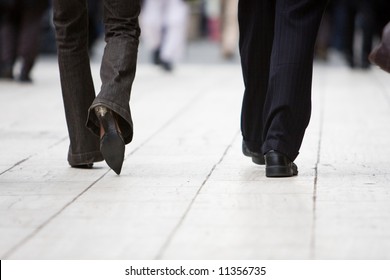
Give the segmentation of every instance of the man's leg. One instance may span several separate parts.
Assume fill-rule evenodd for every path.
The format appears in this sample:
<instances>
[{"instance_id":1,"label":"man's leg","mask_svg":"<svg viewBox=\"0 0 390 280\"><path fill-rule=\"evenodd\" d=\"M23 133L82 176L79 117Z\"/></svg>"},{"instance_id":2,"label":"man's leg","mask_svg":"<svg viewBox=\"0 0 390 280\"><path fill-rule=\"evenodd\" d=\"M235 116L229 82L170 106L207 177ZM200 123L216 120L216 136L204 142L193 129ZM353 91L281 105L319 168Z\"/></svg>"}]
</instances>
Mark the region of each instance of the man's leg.
<instances>
[{"instance_id":1,"label":"man's leg","mask_svg":"<svg viewBox=\"0 0 390 280\"><path fill-rule=\"evenodd\" d=\"M274 27L275 1L259 0L240 0L238 12L240 36L239 44L245 88L242 107L241 120L241 128L244 142L249 149L253 152L260 153L263 142L263 109L267 92L268 84L270 61L272 46Z\"/></svg>"},{"instance_id":2,"label":"man's leg","mask_svg":"<svg viewBox=\"0 0 390 280\"><path fill-rule=\"evenodd\" d=\"M311 109L311 90L314 46L321 18L326 5L327 0L303 0L299 1L285 0L278 0L276 6L275 34L272 52L268 90L264 110L265 120L264 124L265 140L263 147L263 153L273 150L283 153L292 161L297 157L305 131L310 119Z\"/></svg>"}]
</instances>

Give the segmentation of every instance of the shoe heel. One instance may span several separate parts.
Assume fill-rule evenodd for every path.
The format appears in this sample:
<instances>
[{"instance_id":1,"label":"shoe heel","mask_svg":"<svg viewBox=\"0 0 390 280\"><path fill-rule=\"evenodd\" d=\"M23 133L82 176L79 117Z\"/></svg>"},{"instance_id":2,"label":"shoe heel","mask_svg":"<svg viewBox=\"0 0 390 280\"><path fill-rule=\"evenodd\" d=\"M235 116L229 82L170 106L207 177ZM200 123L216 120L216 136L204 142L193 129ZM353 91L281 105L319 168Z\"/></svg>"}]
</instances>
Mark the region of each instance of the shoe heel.
<instances>
[{"instance_id":1,"label":"shoe heel","mask_svg":"<svg viewBox=\"0 0 390 280\"><path fill-rule=\"evenodd\" d=\"M291 168L287 167L277 166L273 166L269 167L266 167L266 177L289 177L293 176L293 172L292 172Z\"/></svg>"},{"instance_id":2,"label":"shoe heel","mask_svg":"<svg viewBox=\"0 0 390 280\"><path fill-rule=\"evenodd\" d=\"M265 164L265 160L264 157L260 157L252 156L252 162L259 165L263 165Z\"/></svg>"}]
</instances>

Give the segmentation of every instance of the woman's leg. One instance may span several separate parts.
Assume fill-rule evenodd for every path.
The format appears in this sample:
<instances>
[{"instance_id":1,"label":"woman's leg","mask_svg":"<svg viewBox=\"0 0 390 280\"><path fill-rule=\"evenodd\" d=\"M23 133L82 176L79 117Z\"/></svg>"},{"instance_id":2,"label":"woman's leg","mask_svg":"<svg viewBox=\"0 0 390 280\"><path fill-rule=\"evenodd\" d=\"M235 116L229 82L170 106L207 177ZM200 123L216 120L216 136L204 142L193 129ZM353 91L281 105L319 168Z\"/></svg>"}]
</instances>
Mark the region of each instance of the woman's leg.
<instances>
[{"instance_id":1,"label":"woman's leg","mask_svg":"<svg viewBox=\"0 0 390 280\"><path fill-rule=\"evenodd\" d=\"M101 78L102 82L101 91L94 101L89 111L89 116L87 125L96 135L100 135L100 125L93 109L98 106L103 106L113 111L118 119L118 124L124 140L126 144L132 141L133 133L133 127L129 104L132 85L135 75L140 32L138 20L140 9L140 0L104 0L104 18L106 46L104 52L101 68Z\"/></svg>"},{"instance_id":2,"label":"woman's leg","mask_svg":"<svg viewBox=\"0 0 390 280\"><path fill-rule=\"evenodd\" d=\"M68 157L69 164L73 166L83 165L103 160L100 151L99 142L99 138L88 130L84 124L87 122L88 110L95 98L94 86L91 74L88 50L88 39L87 24L88 20L86 0L54 0L53 5L58 53L58 57L63 98L67 123L68 127L70 142Z\"/></svg>"}]
</instances>

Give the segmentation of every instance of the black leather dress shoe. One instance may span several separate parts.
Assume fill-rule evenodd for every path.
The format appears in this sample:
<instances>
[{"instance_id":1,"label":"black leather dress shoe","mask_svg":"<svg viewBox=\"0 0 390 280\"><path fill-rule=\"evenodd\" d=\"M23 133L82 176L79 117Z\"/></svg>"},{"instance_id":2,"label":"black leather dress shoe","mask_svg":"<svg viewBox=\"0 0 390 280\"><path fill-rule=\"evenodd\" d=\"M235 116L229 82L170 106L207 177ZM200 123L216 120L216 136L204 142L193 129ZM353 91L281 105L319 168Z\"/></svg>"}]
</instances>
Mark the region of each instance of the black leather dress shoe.
<instances>
[{"instance_id":1,"label":"black leather dress shoe","mask_svg":"<svg viewBox=\"0 0 390 280\"><path fill-rule=\"evenodd\" d=\"M250 151L246 144L243 141L242 146L242 151L245 156L250 157L251 157L253 162L259 165L264 165L265 163L264 155L261 153L254 152Z\"/></svg>"},{"instance_id":2,"label":"black leather dress shoe","mask_svg":"<svg viewBox=\"0 0 390 280\"><path fill-rule=\"evenodd\" d=\"M294 176L298 174L298 170L297 165L290 160L283 154L273 150L271 150L265 154L266 170L266 176L269 177L289 177Z\"/></svg>"}]
</instances>

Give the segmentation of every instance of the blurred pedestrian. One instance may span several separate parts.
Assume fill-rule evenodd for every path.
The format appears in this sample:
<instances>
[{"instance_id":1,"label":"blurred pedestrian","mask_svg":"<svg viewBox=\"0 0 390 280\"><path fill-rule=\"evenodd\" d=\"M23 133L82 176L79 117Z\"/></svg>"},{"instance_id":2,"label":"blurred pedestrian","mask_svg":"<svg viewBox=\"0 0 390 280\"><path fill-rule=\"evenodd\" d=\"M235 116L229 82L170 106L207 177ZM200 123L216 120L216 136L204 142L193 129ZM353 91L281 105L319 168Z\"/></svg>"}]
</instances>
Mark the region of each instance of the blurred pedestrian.
<instances>
[{"instance_id":1,"label":"blurred pedestrian","mask_svg":"<svg viewBox=\"0 0 390 280\"><path fill-rule=\"evenodd\" d=\"M144 0L141 18L141 24L143 37L147 46L152 50L152 59L155 64L162 66L163 69L167 71L172 71L175 63L182 57L185 47L187 36L187 25L189 10L188 4L183 0Z\"/></svg>"},{"instance_id":2,"label":"blurred pedestrian","mask_svg":"<svg viewBox=\"0 0 390 280\"><path fill-rule=\"evenodd\" d=\"M236 52L238 43L238 21L237 17L238 9L238 0L222 0L221 4L222 6L221 10L222 22L222 27L221 25L222 31L221 42L222 54L224 58L229 59L233 57Z\"/></svg>"},{"instance_id":3,"label":"blurred pedestrian","mask_svg":"<svg viewBox=\"0 0 390 280\"><path fill-rule=\"evenodd\" d=\"M17 79L22 82L32 82L30 74L34 65L37 56L39 52L41 27L41 21L45 11L48 7L48 0L0 0L5 3L2 8L2 19L0 39L1 49L0 61L2 66L0 77L3 78L14 79L14 67L18 58L21 58L21 69Z\"/></svg>"},{"instance_id":4,"label":"blurred pedestrian","mask_svg":"<svg viewBox=\"0 0 390 280\"><path fill-rule=\"evenodd\" d=\"M313 57L315 42L322 15L328 0L239 0L240 49L245 88L242 110L241 123L243 139L243 154L252 157L252 161L258 164L266 164L266 177L287 177L297 175L298 169L294 162L298 154L311 113L311 96Z\"/></svg>"},{"instance_id":5,"label":"blurred pedestrian","mask_svg":"<svg viewBox=\"0 0 390 280\"><path fill-rule=\"evenodd\" d=\"M221 0L209 0L205 1L205 11L207 19L208 39L214 42L220 42L221 38L221 24L222 26L221 19Z\"/></svg>"},{"instance_id":6,"label":"blurred pedestrian","mask_svg":"<svg viewBox=\"0 0 390 280\"><path fill-rule=\"evenodd\" d=\"M343 26L344 40L344 52L347 63L352 68L359 66L364 69L368 69L370 65L368 57L372 49L373 40L375 31L375 16L374 12L375 6L373 0L340 0L341 4L343 5L344 13L344 22ZM362 41L360 45L360 58L356 58L355 48L356 30L360 28L362 32Z\"/></svg>"},{"instance_id":7,"label":"blurred pedestrian","mask_svg":"<svg viewBox=\"0 0 390 280\"><path fill-rule=\"evenodd\" d=\"M108 165L118 174L120 174L124 158L125 145L132 141L133 133L133 125L129 105L131 89L135 74L140 31L138 23L138 17L140 10L140 0L104 0L104 21L106 45L104 51L101 67L101 77L102 83L100 92L96 97L91 73L88 49L88 23L87 0L54 0L53 4L58 52L58 57L62 90L70 141L68 161L72 167L81 168L91 168L94 162L105 160Z\"/></svg>"},{"instance_id":8,"label":"blurred pedestrian","mask_svg":"<svg viewBox=\"0 0 390 280\"><path fill-rule=\"evenodd\" d=\"M236 52L238 43L238 21L237 17L238 7L238 0L208 0L205 4L205 11L207 19L208 37L210 41L219 43L221 48L221 54L225 59L229 59L233 58Z\"/></svg>"}]
</instances>

